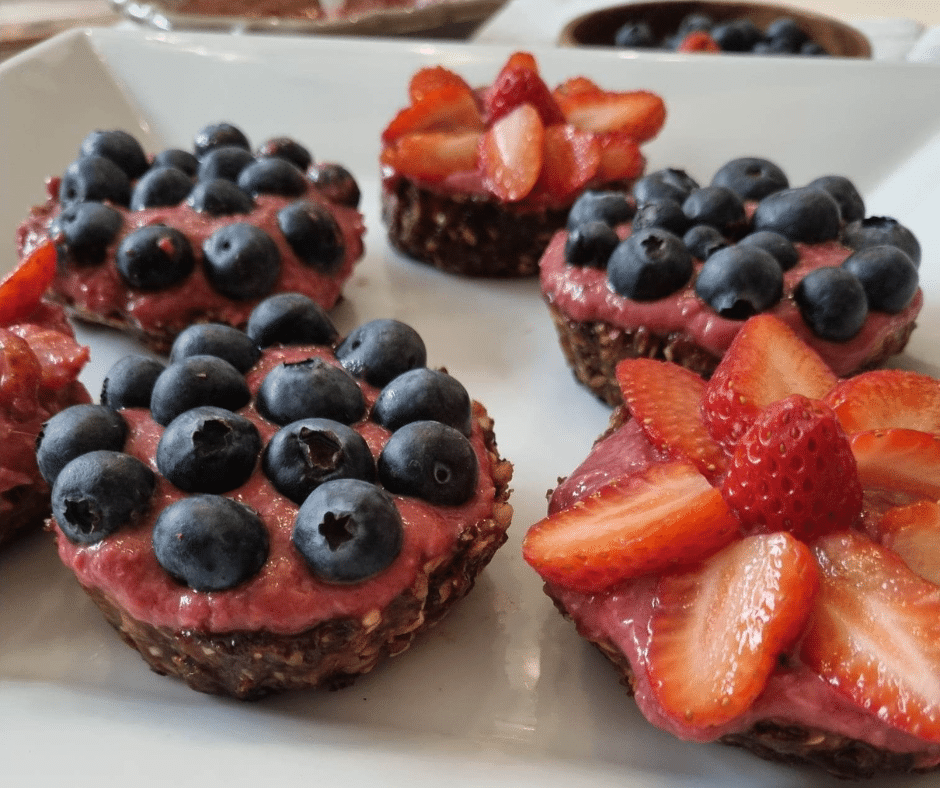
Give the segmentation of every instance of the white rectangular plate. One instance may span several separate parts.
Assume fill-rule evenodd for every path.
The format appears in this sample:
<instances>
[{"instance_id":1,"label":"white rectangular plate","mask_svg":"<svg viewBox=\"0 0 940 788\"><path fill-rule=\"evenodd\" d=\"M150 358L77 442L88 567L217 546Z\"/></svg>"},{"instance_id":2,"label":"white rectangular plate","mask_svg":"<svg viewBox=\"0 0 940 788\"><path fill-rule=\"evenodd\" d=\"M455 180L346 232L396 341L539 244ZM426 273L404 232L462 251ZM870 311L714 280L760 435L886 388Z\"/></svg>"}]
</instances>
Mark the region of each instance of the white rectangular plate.
<instances>
[{"instance_id":1,"label":"white rectangular plate","mask_svg":"<svg viewBox=\"0 0 940 788\"><path fill-rule=\"evenodd\" d=\"M0 148L0 272L15 265L14 230L33 204L44 199L43 178L64 171L84 135L93 128L124 128L138 135L148 150L188 146L201 125L224 119L240 125L254 142L287 133L309 146L318 159L346 163L362 185L368 250L334 316L343 333L367 319L390 316L410 322L426 339L430 364L447 367L492 412L502 453L515 463L512 535L466 600L409 651L342 692L301 692L250 704L204 696L151 672L116 637L56 558L47 534L27 538L0 555L0 765L9 784L47 784L53 779L75 786L261 784L420 786L656 786L661 788L829 785L819 774L775 766L729 748L682 743L646 724L604 660L557 614L520 556L521 536L545 512L545 492L576 465L605 426L609 412L575 382L564 364L536 282L469 281L450 277L404 259L388 248L379 214L378 154L380 129L405 102L408 77L423 64L445 63L478 85L491 80L509 52L503 48L446 44L173 34L136 29L78 31L58 37L0 66L3 133ZM702 180L732 156L761 154L779 162L795 185L831 171L852 177L868 201L869 213L894 214L917 233L925 250L921 271L926 300L919 328L898 364L940 375L940 281L940 222L940 102L940 69L875 63L713 59L545 49L536 52L548 83L582 73L611 88L649 88L665 96L670 115L661 137L648 146L649 167L680 166ZM110 364L137 346L111 332L81 327L78 334L94 353L83 379L95 395ZM897 783L940 787L940 776Z\"/></svg>"}]
</instances>

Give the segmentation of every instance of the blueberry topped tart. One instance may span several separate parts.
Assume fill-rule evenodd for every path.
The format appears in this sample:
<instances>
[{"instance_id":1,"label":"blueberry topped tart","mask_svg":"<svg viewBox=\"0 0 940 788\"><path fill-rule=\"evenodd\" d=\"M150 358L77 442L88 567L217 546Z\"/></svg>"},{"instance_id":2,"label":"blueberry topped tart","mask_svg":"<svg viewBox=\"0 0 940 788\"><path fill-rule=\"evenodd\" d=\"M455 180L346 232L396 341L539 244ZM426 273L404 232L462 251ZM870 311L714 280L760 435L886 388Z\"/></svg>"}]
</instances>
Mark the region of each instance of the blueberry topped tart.
<instances>
[{"instance_id":1,"label":"blueberry topped tart","mask_svg":"<svg viewBox=\"0 0 940 788\"><path fill-rule=\"evenodd\" d=\"M344 686L386 657L406 650L417 632L436 621L473 586L475 578L504 541L513 511L507 502L512 466L498 456L491 418L446 371L427 368L424 342L412 328L396 320L374 320L341 339L324 310L305 295L280 293L261 302L250 315L244 331L222 324L196 324L178 335L167 364L142 356L126 356L107 373L99 403L68 408L46 423L37 445L37 465L52 488L53 527L61 558L120 633L158 673L178 676L197 690L248 699L291 688Z\"/></svg>"},{"instance_id":2,"label":"blueberry topped tart","mask_svg":"<svg viewBox=\"0 0 940 788\"><path fill-rule=\"evenodd\" d=\"M707 378L713 371L746 319L760 313L773 313L809 344L840 377L874 366L905 348L923 302L918 273L922 250L914 234L892 217L866 216L864 201L849 178L830 174L795 188L778 165L762 157L741 157L723 165L704 187L681 169L663 169L639 178L631 192L587 191L572 207L565 230L557 233L540 261L541 285L566 358L578 379L609 404L619 404L621 396L613 374L618 361L633 356L673 361Z\"/></svg>"},{"instance_id":3,"label":"blueberry topped tart","mask_svg":"<svg viewBox=\"0 0 940 788\"><path fill-rule=\"evenodd\" d=\"M48 201L34 208L17 233L21 255L50 238L59 250L59 266L49 294L80 318L127 330L158 351L167 351L178 332L195 322L219 322L242 328L254 305L275 292L302 292L327 310L333 307L363 250L364 225L358 207L360 192L354 177L341 165L315 162L310 152L296 140L282 136L268 140L253 151L245 134L231 123L217 123L198 131L191 150L168 149L149 157L136 138L123 130L92 131L81 143L77 157L60 176L47 180Z\"/></svg>"}]
</instances>

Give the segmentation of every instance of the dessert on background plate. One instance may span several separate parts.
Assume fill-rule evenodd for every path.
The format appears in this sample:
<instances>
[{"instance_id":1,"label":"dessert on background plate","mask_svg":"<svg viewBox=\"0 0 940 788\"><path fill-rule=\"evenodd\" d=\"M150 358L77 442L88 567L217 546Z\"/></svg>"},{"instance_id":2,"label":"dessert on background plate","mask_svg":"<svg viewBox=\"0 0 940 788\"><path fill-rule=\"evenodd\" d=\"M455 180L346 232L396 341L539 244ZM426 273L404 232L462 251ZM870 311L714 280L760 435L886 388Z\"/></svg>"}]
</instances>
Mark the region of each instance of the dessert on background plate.
<instances>
[{"instance_id":1,"label":"dessert on background plate","mask_svg":"<svg viewBox=\"0 0 940 788\"><path fill-rule=\"evenodd\" d=\"M74 404L90 402L90 397L78 377L89 356L88 349L78 344L61 308L41 299L55 271L55 252L50 243L40 247L0 282L0 546L22 531L41 527L49 512L49 487L40 474L35 457L35 443L45 421L59 411Z\"/></svg>"},{"instance_id":2,"label":"dessert on background plate","mask_svg":"<svg viewBox=\"0 0 940 788\"><path fill-rule=\"evenodd\" d=\"M840 380L812 348L774 315L759 315L746 322L709 382L676 364L644 358L624 360L616 370L624 401L584 462L552 492L548 516L530 529L523 545L525 559L539 572L554 603L617 666L644 716L653 724L685 740L740 745L768 759L819 766L845 779L934 768L940 763L940 415L940 381L908 370L876 370Z\"/></svg>"},{"instance_id":3,"label":"dessert on background plate","mask_svg":"<svg viewBox=\"0 0 940 788\"><path fill-rule=\"evenodd\" d=\"M51 238L59 248L59 267L48 294L75 317L125 330L156 350L165 352L182 329L196 322L220 322L242 327L256 304L274 292L301 292L328 310L335 305L356 261L362 257L364 226L358 207L360 192L354 177L341 165L315 161L307 148L293 138L279 137L265 141L253 152L246 134L228 122L205 126L195 137L192 151L171 148L149 157L134 136L120 130L91 131L81 143L78 156L61 176L48 179L49 200L33 209L16 234L22 255Z\"/></svg>"},{"instance_id":4,"label":"dessert on background plate","mask_svg":"<svg viewBox=\"0 0 940 788\"><path fill-rule=\"evenodd\" d=\"M919 284L920 246L911 231L891 217L865 215L864 201L849 179L826 174L801 187L792 187L782 168L760 156L729 160L704 187L681 169L662 169L640 178L629 193L591 190L578 199L568 218L566 230L556 233L540 262L541 287L564 354L577 379L612 406L622 401L614 370L619 361L632 356L670 360L708 377L748 317L765 312L782 319L819 353L839 377L873 367L905 348L924 300Z\"/></svg>"},{"instance_id":5,"label":"dessert on background plate","mask_svg":"<svg viewBox=\"0 0 940 788\"><path fill-rule=\"evenodd\" d=\"M514 52L489 86L473 89L459 74L439 66L422 68L411 78L408 89L410 103L393 118L383 131L381 160L383 216L391 243L404 254L448 272L471 276L514 277L536 274L539 257L555 231L562 227L576 196L591 187L626 187L643 172L645 161L639 145L657 135L666 119L666 107L660 96L645 90L608 91L584 77L572 77L552 90L545 84L532 54Z\"/></svg>"},{"instance_id":6,"label":"dessert on background plate","mask_svg":"<svg viewBox=\"0 0 940 788\"><path fill-rule=\"evenodd\" d=\"M243 331L221 324L199 324L184 331L174 343L168 365L139 355L118 360L105 379L100 403L67 409L47 423L35 456L52 489L52 525L61 558L122 637L158 673L178 676L196 690L248 699L287 689L344 686L386 657L405 651L419 631L439 620L469 589L505 538L513 510L507 502L512 466L498 455L491 418L446 371L427 368L424 342L410 326L392 319L365 322L342 340L324 310L300 294L278 294L259 303Z\"/></svg>"}]
</instances>

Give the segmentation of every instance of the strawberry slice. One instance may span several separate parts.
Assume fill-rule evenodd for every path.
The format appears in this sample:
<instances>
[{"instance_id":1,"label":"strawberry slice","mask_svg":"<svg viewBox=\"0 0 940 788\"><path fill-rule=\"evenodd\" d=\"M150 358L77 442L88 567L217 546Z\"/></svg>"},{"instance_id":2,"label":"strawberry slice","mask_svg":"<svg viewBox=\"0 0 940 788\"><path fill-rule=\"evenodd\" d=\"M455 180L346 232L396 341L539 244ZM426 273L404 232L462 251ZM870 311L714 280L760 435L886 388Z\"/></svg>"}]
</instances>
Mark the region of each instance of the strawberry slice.
<instances>
[{"instance_id":1,"label":"strawberry slice","mask_svg":"<svg viewBox=\"0 0 940 788\"><path fill-rule=\"evenodd\" d=\"M594 82L588 78L583 76L575 76L566 80L555 88L552 93L557 102L561 103L567 98L580 94L600 94L604 93L603 89Z\"/></svg>"},{"instance_id":2,"label":"strawberry slice","mask_svg":"<svg viewBox=\"0 0 940 788\"><path fill-rule=\"evenodd\" d=\"M747 711L764 688L781 654L792 646L807 621L818 585L818 570L811 550L787 533L749 536L722 549L694 571L661 577L657 589L658 604L650 623L649 669L653 693L663 710L679 724L701 730L726 723Z\"/></svg>"},{"instance_id":3,"label":"strawberry slice","mask_svg":"<svg viewBox=\"0 0 940 788\"><path fill-rule=\"evenodd\" d=\"M687 461L675 461L653 465L637 474L610 485L537 523L530 529L523 543L523 557L547 581L583 591L599 591L636 576L698 561L732 541L738 533L738 523L728 510L719 492Z\"/></svg>"},{"instance_id":4,"label":"strawberry slice","mask_svg":"<svg viewBox=\"0 0 940 788\"><path fill-rule=\"evenodd\" d=\"M511 54L502 70L507 70L517 68L523 68L528 69L536 73L539 73L537 62L534 56L530 53L523 51L518 51Z\"/></svg>"},{"instance_id":5,"label":"strawberry slice","mask_svg":"<svg viewBox=\"0 0 940 788\"><path fill-rule=\"evenodd\" d=\"M877 534L879 542L897 554L913 572L936 585L940 585L940 504L932 500L923 500L908 505L891 508L883 516L877 526Z\"/></svg>"},{"instance_id":6,"label":"strawberry slice","mask_svg":"<svg viewBox=\"0 0 940 788\"><path fill-rule=\"evenodd\" d=\"M535 108L545 126L564 123L565 119L549 89L539 75L536 69L517 64L507 64L500 73L487 93L484 102L484 115L487 125L491 125L523 104L529 104Z\"/></svg>"},{"instance_id":7,"label":"strawberry slice","mask_svg":"<svg viewBox=\"0 0 940 788\"><path fill-rule=\"evenodd\" d=\"M514 202L522 199L531 192L541 173L544 144L544 127L536 109L528 104L523 104L498 121L486 131L480 143L480 159L484 184L494 195L507 202Z\"/></svg>"},{"instance_id":8,"label":"strawberry slice","mask_svg":"<svg viewBox=\"0 0 940 788\"><path fill-rule=\"evenodd\" d=\"M713 481L724 473L729 459L723 449L709 434L704 422L700 406L706 382L694 373L676 364L643 358L621 360L616 369L616 375L625 403L651 444L677 459L684 458L692 462L707 479Z\"/></svg>"},{"instance_id":9,"label":"strawberry slice","mask_svg":"<svg viewBox=\"0 0 940 788\"><path fill-rule=\"evenodd\" d=\"M580 131L568 125L555 125L545 127L544 138L543 165L534 191L547 194L555 198L564 199L581 190L595 175L599 167L601 151L593 134Z\"/></svg>"},{"instance_id":10,"label":"strawberry slice","mask_svg":"<svg viewBox=\"0 0 940 788\"><path fill-rule=\"evenodd\" d=\"M11 272L0 283L0 326L8 326L26 320L35 309L54 278L56 270L57 253L53 242L46 242L34 250Z\"/></svg>"},{"instance_id":11,"label":"strawberry slice","mask_svg":"<svg viewBox=\"0 0 940 788\"><path fill-rule=\"evenodd\" d=\"M413 75L409 83L409 98L413 104L423 100L429 93L442 87L455 86L467 92L472 93L472 88L461 76L440 65L422 68Z\"/></svg>"},{"instance_id":12,"label":"strawberry slice","mask_svg":"<svg viewBox=\"0 0 940 788\"><path fill-rule=\"evenodd\" d=\"M703 402L705 422L713 437L721 444L730 450L766 406L791 394L801 394L812 399L822 399L837 382L836 377L817 353L807 345L784 323L771 315L763 314L750 318L739 331L707 385Z\"/></svg>"},{"instance_id":13,"label":"strawberry slice","mask_svg":"<svg viewBox=\"0 0 940 788\"><path fill-rule=\"evenodd\" d=\"M8 329L0 328L0 410L9 414L15 419L25 418L34 413L42 374L42 369L38 360L27 342Z\"/></svg>"},{"instance_id":14,"label":"strawberry slice","mask_svg":"<svg viewBox=\"0 0 940 788\"><path fill-rule=\"evenodd\" d=\"M455 172L473 172L477 170L481 132L466 132L424 132L409 134L399 138L383 150L381 158L382 163L409 177L432 182L440 182Z\"/></svg>"},{"instance_id":15,"label":"strawberry slice","mask_svg":"<svg viewBox=\"0 0 940 788\"><path fill-rule=\"evenodd\" d=\"M928 741L940 742L940 589L914 574L895 554L858 533L849 532L825 536L814 545L821 571L821 584L801 650L801 659L839 692L884 722Z\"/></svg>"},{"instance_id":16,"label":"strawberry slice","mask_svg":"<svg viewBox=\"0 0 940 788\"><path fill-rule=\"evenodd\" d=\"M917 497L940 499L940 435L902 428L854 433L848 437L856 459L860 481L865 489L886 490Z\"/></svg>"},{"instance_id":17,"label":"strawberry slice","mask_svg":"<svg viewBox=\"0 0 940 788\"><path fill-rule=\"evenodd\" d=\"M428 131L483 131L483 122L475 98L469 87L452 84L446 84L425 93L422 98L399 112L382 133L382 141L388 144L406 134Z\"/></svg>"},{"instance_id":18,"label":"strawberry slice","mask_svg":"<svg viewBox=\"0 0 940 788\"><path fill-rule=\"evenodd\" d=\"M11 327L10 331L26 341L39 364L41 371L41 384L48 389L58 390L70 384L77 376L89 359L90 353L88 348L77 344L73 338L58 331L28 324Z\"/></svg>"},{"instance_id":19,"label":"strawberry slice","mask_svg":"<svg viewBox=\"0 0 940 788\"><path fill-rule=\"evenodd\" d=\"M897 427L940 433L940 380L910 371L891 369L869 371L842 381L825 397L825 401L832 407L846 431L851 432Z\"/></svg>"},{"instance_id":20,"label":"strawberry slice","mask_svg":"<svg viewBox=\"0 0 940 788\"><path fill-rule=\"evenodd\" d=\"M765 532L786 531L805 541L825 533L854 527L861 513L863 498L856 462L848 439L831 408L819 401L796 394L771 404L765 409L737 443L722 490L729 507L739 518L747 531Z\"/></svg>"},{"instance_id":21,"label":"strawberry slice","mask_svg":"<svg viewBox=\"0 0 940 788\"><path fill-rule=\"evenodd\" d=\"M685 36L676 48L676 52L691 53L721 53L721 48L707 32L703 31L693 31Z\"/></svg>"},{"instance_id":22,"label":"strawberry slice","mask_svg":"<svg viewBox=\"0 0 940 788\"><path fill-rule=\"evenodd\" d=\"M609 92L594 93L585 91L569 95L555 94L567 122L581 129L597 133L616 131L626 132L639 142L647 141L657 135L665 122L666 112L665 104L661 97L654 93L645 91Z\"/></svg>"},{"instance_id":23,"label":"strawberry slice","mask_svg":"<svg viewBox=\"0 0 940 788\"><path fill-rule=\"evenodd\" d=\"M646 162L637 141L627 133L618 131L595 134L601 151L599 164L597 172L597 179L602 182L607 182L619 180L633 180L639 177L644 171Z\"/></svg>"}]
</instances>

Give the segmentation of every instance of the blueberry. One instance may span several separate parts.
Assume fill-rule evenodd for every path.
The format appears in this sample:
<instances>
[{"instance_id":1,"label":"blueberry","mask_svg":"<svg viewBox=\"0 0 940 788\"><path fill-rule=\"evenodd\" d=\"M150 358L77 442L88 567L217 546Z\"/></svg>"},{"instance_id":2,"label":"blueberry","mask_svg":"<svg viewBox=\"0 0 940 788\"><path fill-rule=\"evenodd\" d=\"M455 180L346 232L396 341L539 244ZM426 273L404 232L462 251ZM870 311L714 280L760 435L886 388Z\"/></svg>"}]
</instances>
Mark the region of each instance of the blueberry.
<instances>
[{"instance_id":1,"label":"blueberry","mask_svg":"<svg viewBox=\"0 0 940 788\"><path fill-rule=\"evenodd\" d=\"M51 485L64 466L80 455L97 450L122 451L129 430L123 417L110 407L92 404L80 404L64 409L45 422L37 438L37 462L41 475Z\"/></svg>"},{"instance_id":2,"label":"blueberry","mask_svg":"<svg viewBox=\"0 0 940 788\"><path fill-rule=\"evenodd\" d=\"M470 441L456 429L434 421L416 421L403 426L392 435L381 452L377 463L379 479L386 489L393 493L420 498L432 504L459 506L474 496L478 477L477 459Z\"/></svg>"},{"instance_id":3,"label":"blueberry","mask_svg":"<svg viewBox=\"0 0 940 788\"><path fill-rule=\"evenodd\" d=\"M717 251L704 263L696 280L695 289L697 295L723 317L735 320L743 320L770 308L780 301L783 291L783 272L776 260L771 254L755 246L744 246L736 245Z\"/></svg>"},{"instance_id":4,"label":"blueberry","mask_svg":"<svg viewBox=\"0 0 940 788\"><path fill-rule=\"evenodd\" d=\"M693 267L691 255L680 238L669 232L658 228L650 228L631 235L615 249L608 263L608 281L613 290L622 296L641 301L651 301L667 296L684 286L690 279Z\"/></svg>"},{"instance_id":5,"label":"blueberry","mask_svg":"<svg viewBox=\"0 0 940 788\"><path fill-rule=\"evenodd\" d=\"M307 180L301 170L288 160L275 157L256 159L248 164L239 174L237 182L240 188L253 196L261 194L273 194L283 196L294 197L302 195L307 189Z\"/></svg>"},{"instance_id":6,"label":"blueberry","mask_svg":"<svg viewBox=\"0 0 940 788\"><path fill-rule=\"evenodd\" d=\"M93 155L80 158L70 164L61 178L58 197L63 205L86 201L109 202L125 207L129 205L131 192L130 180L121 168L110 160L101 156Z\"/></svg>"},{"instance_id":7,"label":"blueberry","mask_svg":"<svg viewBox=\"0 0 940 788\"><path fill-rule=\"evenodd\" d=\"M759 202L752 217L752 226L754 230L768 230L779 233L794 242L817 243L838 238L840 226L840 214L838 204L827 192L816 188L803 187L782 190L769 195Z\"/></svg>"},{"instance_id":8,"label":"blueberry","mask_svg":"<svg viewBox=\"0 0 940 788\"><path fill-rule=\"evenodd\" d=\"M807 186L823 189L833 197L839 206L842 221L848 223L863 219L865 215L865 207L863 199L852 182L843 176L830 175L818 177Z\"/></svg>"},{"instance_id":9,"label":"blueberry","mask_svg":"<svg viewBox=\"0 0 940 788\"><path fill-rule=\"evenodd\" d=\"M141 227L125 237L117 249L115 263L122 278L130 287L148 291L166 289L181 282L192 273L195 263L192 247L184 234L177 229L160 224Z\"/></svg>"},{"instance_id":10,"label":"blueberry","mask_svg":"<svg viewBox=\"0 0 940 788\"><path fill-rule=\"evenodd\" d=\"M658 199L671 199L681 204L695 188L699 188L699 184L683 170L670 168L655 171L637 180L633 187L633 194L638 204Z\"/></svg>"},{"instance_id":11,"label":"blueberry","mask_svg":"<svg viewBox=\"0 0 940 788\"><path fill-rule=\"evenodd\" d=\"M114 163L132 180L139 178L148 168L147 157L142 147L136 138L125 131L119 130L112 130L106 131L96 130L87 135L81 144L79 152L81 156L101 156L110 160Z\"/></svg>"},{"instance_id":12,"label":"blueberry","mask_svg":"<svg viewBox=\"0 0 940 788\"><path fill-rule=\"evenodd\" d=\"M146 511L155 487L155 475L152 470L135 457L115 451L96 450L82 455L69 462L58 475L52 488L52 511L56 521L67 538L75 544L92 544L102 540Z\"/></svg>"},{"instance_id":13,"label":"blueberry","mask_svg":"<svg viewBox=\"0 0 940 788\"><path fill-rule=\"evenodd\" d=\"M614 35L614 45L618 47L627 48L654 48L657 44L656 39L650 26L646 22L641 21L637 22L627 22L617 29Z\"/></svg>"},{"instance_id":14,"label":"blueberry","mask_svg":"<svg viewBox=\"0 0 940 788\"><path fill-rule=\"evenodd\" d=\"M179 170L191 177L195 177L198 171L199 160L191 153L184 150L171 148L163 150L155 156L151 168L171 167Z\"/></svg>"},{"instance_id":15,"label":"blueberry","mask_svg":"<svg viewBox=\"0 0 940 788\"><path fill-rule=\"evenodd\" d=\"M171 167L157 167L148 171L135 185L131 197L130 208L135 211L156 207L175 206L181 203L189 194L193 186L193 180L181 170Z\"/></svg>"},{"instance_id":16,"label":"blueberry","mask_svg":"<svg viewBox=\"0 0 940 788\"><path fill-rule=\"evenodd\" d=\"M808 41L802 45L798 54L805 56L825 56L829 54L825 48L815 41Z\"/></svg>"},{"instance_id":17,"label":"blueberry","mask_svg":"<svg viewBox=\"0 0 940 788\"><path fill-rule=\"evenodd\" d=\"M684 37L690 33L702 31L709 32L716 22L707 14L692 12L682 18L677 28L677 36Z\"/></svg>"},{"instance_id":18,"label":"blueberry","mask_svg":"<svg viewBox=\"0 0 940 788\"><path fill-rule=\"evenodd\" d=\"M571 230L566 240L564 250L566 264L582 267L591 267L604 270L610 255L619 242L619 237L612 227L602 221L587 221Z\"/></svg>"},{"instance_id":19,"label":"blueberry","mask_svg":"<svg viewBox=\"0 0 940 788\"><path fill-rule=\"evenodd\" d=\"M342 165L334 163L317 163L308 173L309 179L322 194L333 202L347 207L358 208L361 198L361 193L357 182L352 174Z\"/></svg>"},{"instance_id":20,"label":"blueberry","mask_svg":"<svg viewBox=\"0 0 940 788\"><path fill-rule=\"evenodd\" d=\"M372 483L376 475L375 463L368 445L359 433L344 424L331 419L303 419L284 426L271 438L262 455L262 468L276 489L295 503L301 504L312 491L325 482L337 479L358 479Z\"/></svg>"},{"instance_id":21,"label":"blueberry","mask_svg":"<svg viewBox=\"0 0 940 788\"><path fill-rule=\"evenodd\" d=\"M403 541L403 524L393 500L384 490L368 482L352 479L340 479L324 483L308 496L298 512L291 538L294 545L318 580L333 583L357 583L372 577L387 569L400 553Z\"/></svg>"},{"instance_id":22,"label":"blueberry","mask_svg":"<svg viewBox=\"0 0 940 788\"><path fill-rule=\"evenodd\" d=\"M715 227L704 224L699 224L690 228L683 236L682 241L694 258L704 261L708 259L712 254L720 249L727 247L731 243Z\"/></svg>"},{"instance_id":23,"label":"blueberry","mask_svg":"<svg viewBox=\"0 0 940 788\"><path fill-rule=\"evenodd\" d=\"M722 51L731 52L750 52L762 37L760 29L748 19L733 19L733 20L715 25L711 31L711 36Z\"/></svg>"},{"instance_id":24,"label":"blueberry","mask_svg":"<svg viewBox=\"0 0 940 788\"><path fill-rule=\"evenodd\" d=\"M824 340L842 342L850 340L862 329L868 312L867 301L863 285L854 274L842 267L823 267L811 271L798 284L794 292L794 298L804 321L815 334Z\"/></svg>"},{"instance_id":25,"label":"blueberry","mask_svg":"<svg viewBox=\"0 0 940 788\"><path fill-rule=\"evenodd\" d=\"M256 160L251 152L243 148L235 146L223 146L212 149L200 158L197 178L201 181L219 178L237 182L240 175L245 168Z\"/></svg>"},{"instance_id":26,"label":"blueberry","mask_svg":"<svg viewBox=\"0 0 940 788\"><path fill-rule=\"evenodd\" d=\"M102 404L116 410L135 407L149 408L153 387L157 379L166 367L163 363L148 357L133 354L124 357L118 361L109 369L104 380L100 399Z\"/></svg>"},{"instance_id":27,"label":"blueberry","mask_svg":"<svg viewBox=\"0 0 940 788\"><path fill-rule=\"evenodd\" d=\"M648 228L661 228L681 237L691 224L679 203L672 199L658 198L649 200L640 204L632 223L633 233Z\"/></svg>"},{"instance_id":28,"label":"blueberry","mask_svg":"<svg viewBox=\"0 0 940 788\"><path fill-rule=\"evenodd\" d=\"M212 216L224 216L249 213L252 209L254 204L252 198L238 187L236 183L221 178L197 182L187 198L186 203L192 210Z\"/></svg>"},{"instance_id":29,"label":"blueberry","mask_svg":"<svg viewBox=\"0 0 940 788\"><path fill-rule=\"evenodd\" d=\"M910 257L915 266L919 266L921 258L921 248L917 239L909 229L890 217L873 216L852 223L846 226L843 235L843 244L857 251L873 246L884 245L890 245L898 247Z\"/></svg>"},{"instance_id":30,"label":"blueberry","mask_svg":"<svg viewBox=\"0 0 940 788\"><path fill-rule=\"evenodd\" d=\"M743 203L733 190L720 186L709 186L693 190L682 205L682 210L692 224L704 224L713 226L727 234L741 229L746 221Z\"/></svg>"},{"instance_id":31,"label":"blueberry","mask_svg":"<svg viewBox=\"0 0 940 788\"><path fill-rule=\"evenodd\" d=\"M799 261L799 253L795 246L786 238L778 233L767 230L762 230L751 233L738 241L738 245L758 247L770 253L777 261L783 271L791 270Z\"/></svg>"},{"instance_id":32,"label":"blueberry","mask_svg":"<svg viewBox=\"0 0 940 788\"><path fill-rule=\"evenodd\" d=\"M591 221L600 221L612 226L625 223L631 220L635 213L635 208L627 193L618 191L610 191L588 190L581 194L572 206L567 219L567 230L572 230L581 224Z\"/></svg>"},{"instance_id":33,"label":"blueberry","mask_svg":"<svg viewBox=\"0 0 940 788\"><path fill-rule=\"evenodd\" d=\"M361 419L365 413L365 400L357 383L346 371L319 358L311 358L299 362L283 363L271 370L264 379L257 393L256 405L262 416L282 426L305 418L327 418L346 424L351 424Z\"/></svg>"},{"instance_id":34,"label":"blueberry","mask_svg":"<svg viewBox=\"0 0 940 788\"><path fill-rule=\"evenodd\" d=\"M426 365L426 349L422 338L411 326L393 319L377 319L358 326L336 348L336 357L347 371L374 386L382 387L399 375L409 370Z\"/></svg>"},{"instance_id":35,"label":"blueberry","mask_svg":"<svg viewBox=\"0 0 940 788\"><path fill-rule=\"evenodd\" d=\"M218 357L205 355L188 357L170 364L155 381L150 404L151 413L155 421L165 426L180 414L195 407L206 405L211 405L235 411L250 403L251 396L244 378L240 372L228 362Z\"/></svg>"},{"instance_id":36,"label":"blueberry","mask_svg":"<svg viewBox=\"0 0 940 788\"><path fill-rule=\"evenodd\" d=\"M221 493L236 489L250 478L261 449L261 440L257 429L251 421L226 409L210 406L201 406L183 412L168 424L162 435L156 451L156 463L161 474L177 487L187 492Z\"/></svg>"},{"instance_id":37,"label":"blueberry","mask_svg":"<svg viewBox=\"0 0 940 788\"><path fill-rule=\"evenodd\" d=\"M326 275L336 272L341 266L345 258L345 245L342 230L334 217L326 207L318 203L310 201L297 201L283 208L277 214L278 225L292 249L302 263Z\"/></svg>"},{"instance_id":38,"label":"blueberry","mask_svg":"<svg viewBox=\"0 0 940 788\"><path fill-rule=\"evenodd\" d=\"M170 354L170 361L175 362L187 357L198 355L216 356L227 361L240 372L245 373L257 362L261 355L261 351L257 344L244 332L226 324L210 323L206 324L195 324L187 328L177 336L173 343Z\"/></svg>"},{"instance_id":39,"label":"blueberry","mask_svg":"<svg viewBox=\"0 0 940 788\"><path fill-rule=\"evenodd\" d=\"M789 17L781 17L772 21L766 28L764 32L764 38L782 52L797 53L803 45L810 37L803 31L795 20Z\"/></svg>"},{"instance_id":40,"label":"blueberry","mask_svg":"<svg viewBox=\"0 0 940 788\"><path fill-rule=\"evenodd\" d=\"M223 496L198 493L174 502L161 512L154 526L152 540L156 559L166 572L178 582L196 591L220 591L236 587L256 575L264 564L270 551L268 534L259 516L245 505Z\"/></svg>"},{"instance_id":41,"label":"blueberry","mask_svg":"<svg viewBox=\"0 0 940 788\"><path fill-rule=\"evenodd\" d=\"M64 243L73 262L81 266L99 265L105 261L107 248L117 236L123 224L123 218L120 212L99 202L79 202L66 206L50 225L50 237L57 243Z\"/></svg>"},{"instance_id":42,"label":"blueberry","mask_svg":"<svg viewBox=\"0 0 940 788\"><path fill-rule=\"evenodd\" d=\"M269 297L258 304L250 314L246 328L246 332L251 339L262 348L277 344L290 345L313 345L332 346L338 338L338 332L324 309L310 298L298 293L281 293Z\"/></svg>"},{"instance_id":43,"label":"blueberry","mask_svg":"<svg viewBox=\"0 0 940 788\"><path fill-rule=\"evenodd\" d=\"M203 244L204 268L206 276L213 288L226 297L237 300L246 300L265 296L274 288L280 276L281 268L280 253L274 240L263 230L249 223L238 222L224 226L215 231Z\"/></svg>"},{"instance_id":44,"label":"blueberry","mask_svg":"<svg viewBox=\"0 0 940 788\"><path fill-rule=\"evenodd\" d=\"M917 290L919 282L918 270L908 255L898 247L886 245L868 247L856 252L843 262L841 266L858 277L864 288L869 308L894 314L903 310L910 302Z\"/></svg>"},{"instance_id":45,"label":"blueberry","mask_svg":"<svg viewBox=\"0 0 940 788\"><path fill-rule=\"evenodd\" d=\"M711 186L722 186L736 193L741 200L760 200L769 195L789 187L788 178L779 166L766 159L755 157L742 157L727 162L716 172L711 182Z\"/></svg>"},{"instance_id":46,"label":"blueberry","mask_svg":"<svg viewBox=\"0 0 940 788\"><path fill-rule=\"evenodd\" d=\"M264 142L258 149L256 153L257 157L274 157L284 159L290 162L302 171L306 171L314 160L308 149L294 139L282 136L272 138Z\"/></svg>"},{"instance_id":47,"label":"blueberry","mask_svg":"<svg viewBox=\"0 0 940 788\"><path fill-rule=\"evenodd\" d=\"M222 146L235 146L250 150L250 144L244 133L238 127L226 122L208 125L199 131L194 138L194 151L196 156L201 158L209 151Z\"/></svg>"},{"instance_id":48,"label":"blueberry","mask_svg":"<svg viewBox=\"0 0 940 788\"><path fill-rule=\"evenodd\" d=\"M795 54L787 40L783 39L767 39L766 38L757 42L751 50L753 54L773 56Z\"/></svg>"},{"instance_id":49,"label":"blueberry","mask_svg":"<svg viewBox=\"0 0 940 788\"><path fill-rule=\"evenodd\" d=\"M417 421L437 421L452 427L469 437L472 428L471 405L470 397L462 384L445 372L422 367L403 373L385 386L374 404L371 416L373 420L390 431L395 431L406 424Z\"/></svg>"}]
</instances>

